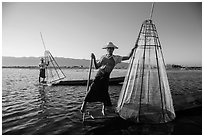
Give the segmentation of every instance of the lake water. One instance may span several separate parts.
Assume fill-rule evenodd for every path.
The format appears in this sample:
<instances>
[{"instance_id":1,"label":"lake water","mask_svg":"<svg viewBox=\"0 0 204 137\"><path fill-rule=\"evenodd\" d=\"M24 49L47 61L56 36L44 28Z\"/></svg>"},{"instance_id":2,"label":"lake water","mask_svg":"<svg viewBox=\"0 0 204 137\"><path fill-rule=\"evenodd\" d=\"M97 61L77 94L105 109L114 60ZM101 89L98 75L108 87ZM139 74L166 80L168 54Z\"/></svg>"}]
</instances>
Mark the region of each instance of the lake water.
<instances>
[{"instance_id":1,"label":"lake water","mask_svg":"<svg viewBox=\"0 0 204 137\"><path fill-rule=\"evenodd\" d=\"M26 69L4 68L2 70L2 134L12 134L19 135L24 134L28 135L35 134L47 134L51 135L58 134L62 135L67 134L77 135L84 134L202 134L201 130L203 125L199 123L201 118L201 114L198 114L189 120L189 117L183 117L176 120L176 122L171 122L167 124L152 125L144 124L146 125L128 123L127 121L120 119L110 119L98 121L93 121L86 124L82 124L82 117L79 111L82 102L86 92L86 86L38 86L38 80L39 70L35 69ZM202 71L187 71L168 71L168 76L172 95L182 95L194 93L200 93L202 90ZM63 69L67 79L87 79L89 70L83 69ZM120 91L122 86L110 86L109 91L112 103L116 105ZM114 70L110 77L119 76L123 76L126 74L126 70ZM101 109L101 104L90 104L89 109ZM97 71L92 71L92 76L93 78ZM185 128L181 128L182 125Z\"/></svg>"}]
</instances>

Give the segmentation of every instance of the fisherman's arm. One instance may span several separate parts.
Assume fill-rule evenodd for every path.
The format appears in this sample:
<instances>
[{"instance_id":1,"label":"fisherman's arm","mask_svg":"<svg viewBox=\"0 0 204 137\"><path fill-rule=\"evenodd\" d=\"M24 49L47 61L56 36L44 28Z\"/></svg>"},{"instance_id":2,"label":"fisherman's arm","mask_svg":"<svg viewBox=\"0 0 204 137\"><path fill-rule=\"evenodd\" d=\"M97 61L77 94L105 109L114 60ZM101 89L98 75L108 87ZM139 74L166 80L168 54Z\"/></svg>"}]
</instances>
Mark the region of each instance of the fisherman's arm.
<instances>
[{"instance_id":1,"label":"fisherman's arm","mask_svg":"<svg viewBox=\"0 0 204 137\"><path fill-rule=\"evenodd\" d=\"M135 47L133 47L129 55L128 56L124 56L122 57L122 61L127 60L129 60L132 55L133 55L135 48L136 50L136 45Z\"/></svg>"}]
</instances>

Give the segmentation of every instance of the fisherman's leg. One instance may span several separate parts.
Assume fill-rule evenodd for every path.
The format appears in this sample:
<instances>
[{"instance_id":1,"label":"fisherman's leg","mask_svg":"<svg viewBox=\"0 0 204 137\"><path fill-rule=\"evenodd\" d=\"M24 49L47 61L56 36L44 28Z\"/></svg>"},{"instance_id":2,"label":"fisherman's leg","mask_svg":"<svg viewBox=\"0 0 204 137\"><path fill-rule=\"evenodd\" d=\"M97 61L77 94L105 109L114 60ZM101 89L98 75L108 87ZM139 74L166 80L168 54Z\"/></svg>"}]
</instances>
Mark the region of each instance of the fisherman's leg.
<instances>
[{"instance_id":1,"label":"fisherman's leg","mask_svg":"<svg viewBox=\"0 0 204 137\"><path fill-rule=\"evenodd\" d=\"M111 102L110 97L107 97L105 101L103 102L102 111L103 116L105 116L107 111L110 112L114 112L114 108Z\"/></svg>"},{"instance_id":2,"label":"fisherman's leg","mask_svg":"<svg viewBox=\"0 0 204 137\"><path fill-rule=\"evenodd\" d=\"M45 69L42 69L42 75L43 81L41 82L45 82Z\"/></svg>"}]
</instances>

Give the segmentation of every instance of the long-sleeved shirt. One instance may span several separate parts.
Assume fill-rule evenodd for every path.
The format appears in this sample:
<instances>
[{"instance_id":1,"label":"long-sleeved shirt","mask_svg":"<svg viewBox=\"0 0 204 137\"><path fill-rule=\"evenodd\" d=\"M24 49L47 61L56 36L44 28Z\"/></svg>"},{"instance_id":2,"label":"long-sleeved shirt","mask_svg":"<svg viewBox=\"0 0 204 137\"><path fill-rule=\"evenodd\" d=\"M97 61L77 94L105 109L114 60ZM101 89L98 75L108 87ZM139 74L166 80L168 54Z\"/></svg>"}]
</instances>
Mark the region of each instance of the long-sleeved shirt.
<instances>
[{"instance_id":1,"label":"long-sleeved shirt","mask_svg":"<svg viewBox=\"0 0 204 137\"><path fill-rule=\"evenodd\" d=\"M117 64L121 62L122 60L122 56L116 55L108 56L108 54L104 55L103 55L97 63L98 67L99 65L99 70L103 71L101 72L111 73L111 72L115 66Z\"/></svg>"}]
</instances>

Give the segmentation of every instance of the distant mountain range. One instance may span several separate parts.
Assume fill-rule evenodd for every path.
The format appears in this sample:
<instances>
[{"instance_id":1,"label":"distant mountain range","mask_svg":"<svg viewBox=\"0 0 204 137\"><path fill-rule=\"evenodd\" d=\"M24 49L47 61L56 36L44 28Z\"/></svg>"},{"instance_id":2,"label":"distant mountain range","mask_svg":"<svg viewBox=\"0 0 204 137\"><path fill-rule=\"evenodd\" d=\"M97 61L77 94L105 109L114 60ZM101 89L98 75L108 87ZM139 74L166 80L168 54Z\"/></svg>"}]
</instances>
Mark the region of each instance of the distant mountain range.
<instances>
[{"instance_id":1,"label":"distant mountain range","mask_svg":"<svg viewBox=\"0 0 204 137\"><path fill-rule=\"evenodd\" d=\"M40 61L40 57L11 57L3 56L2 59L2 64L3 68L5 66L11 67L14 66L23 66L27 67L28 66L34 67L39 65ZM82 59L65 58L61 57L55 57L55 59L57 62L59 66L64 67L81 67L86 68L90 66L90 60ZM118 68L126 68L128 67L128 63L122 63L124 62L120 63L115 67Z\"/></svg>"},{"instance_id":2,"label":"distant mountain range","mask_svg":"<svg viewBox=\"0 0 204 137\"><path fill-rule=\"evenodd\" d=\"M3 56L2 59L2 67L7 67L24 68L37 68L39 65L40 61L40 57L13 57ZM71 58L55 57L55 59L60 67L65 68L89 68L90 64L90 60L84 59L75 59ZM184 68L186 67L182 65L168 64L166 64L166 68L169 69L179 69ZM127 69L128 67L128 63L123 62L116 65L115 68L122 69ZM200 69L203 67L197 66L185 66L187 67L191 69Z\"/></svg>"}]
</instances>

